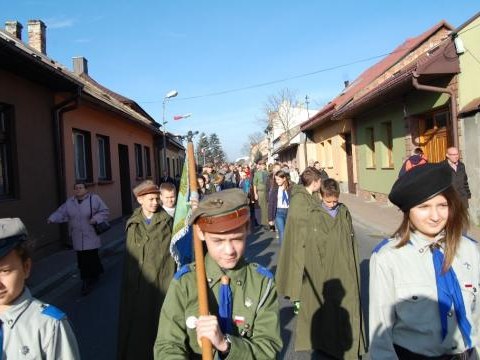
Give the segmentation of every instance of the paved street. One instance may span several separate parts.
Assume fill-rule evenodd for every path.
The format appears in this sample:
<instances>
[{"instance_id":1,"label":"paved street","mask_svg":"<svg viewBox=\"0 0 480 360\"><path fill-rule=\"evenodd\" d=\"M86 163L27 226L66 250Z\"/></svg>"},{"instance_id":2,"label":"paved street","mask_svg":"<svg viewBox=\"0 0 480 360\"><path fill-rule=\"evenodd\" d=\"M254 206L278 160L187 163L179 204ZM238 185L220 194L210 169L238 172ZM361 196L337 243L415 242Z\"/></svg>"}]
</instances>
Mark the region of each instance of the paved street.
<instances>
[{"instance_id":1,"label":"paved street","mask_svg":"<svg viewBox=\"0 0 480 360\"><path fill-rule=\"evenodd\" d=\"M123 246L112 249L105 254L103 260L105 268L105 273L93 292L87 296L80 296L80 282L77 275L71 276L58 287L43 296L43 300L54 304L66 311L74 327L81 348L82 358L92 360L115 359L118 303L118 297L122 264ZM276 267L277 255L279 248L278 241L271 232L257 231L249 236L248 241L247 259L267 266L274 271ZM292 308L288 302L281 298L280 303L281 328L284 347L279 359L299 359L304 360L322 358L308 353L295 353L293 348L294 340L295 321ZM366 309L368 302L368 260L372 247L380 241L382 237L380 233L367 229L364 225L355 222L355 229L360 246L362 286L364 308Z\"/></svg>"}]
</instances>

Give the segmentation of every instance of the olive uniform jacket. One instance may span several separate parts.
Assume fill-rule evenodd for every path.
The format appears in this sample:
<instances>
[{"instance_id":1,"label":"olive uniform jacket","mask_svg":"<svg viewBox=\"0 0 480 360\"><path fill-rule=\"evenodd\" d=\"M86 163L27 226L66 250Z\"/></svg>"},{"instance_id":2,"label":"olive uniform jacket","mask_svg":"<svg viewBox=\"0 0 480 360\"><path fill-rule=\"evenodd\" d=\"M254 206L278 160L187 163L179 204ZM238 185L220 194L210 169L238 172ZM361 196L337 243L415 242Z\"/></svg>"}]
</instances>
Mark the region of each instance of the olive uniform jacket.
<instances>
[{"instance_id":1,"label":"olive uniform jacket","mask_svg":"<svg viewBox=\"0 0 480 360\"><path fill-rule=\"evenodd\" d=\"M310 195L304 186L296 185L292 190L289 212L286 225L284 243L281 249L276 275L279 293L288 297L293 301L301 301L297 321L295 351L302 351L314 349L320 350L338 359L357 359L366 352L366 341L360 301L360 278L358 262L358 247L354 236L351 216L346 206L339 203L337 214L334 218L325 210L316 194Z\"/></svg>"},{"instance_id":2,"label":"olive uniform jacket","mask_svg":"<svg viewBox=\"0 0 480 360\"><path fill-rule=\"evenodd\" d=\"M170 282L175 272L175 263L169 252L169 248L171 237L171 229L173 220L160 206L158 211L152 217L150 225L146 224L141 208L136 209L126 224L126 249L122 287L120 297L118 348L118 359L130 359L141 360L153 358L153 347L158 327L158 321L162 305Z\"/></svg>"},{"instance_id":3,"label":"olive uniform jacket","mask_svg":"<svg viewBox=\"0 0 480 360\"><path fill-rule=\"evenodd\" d=\"M272 275L268 270L254 263L246 263L242 258L235 269L223 271L211 257L207 254L205 258L205 266L208 285L209 307L210 314L218 314L218 295L222 277L225 273L229 277L233 303L232 314L233 334L230 334L231 340L231 349L226 359L243 360L261 359L266 360L275 359L282 346L279 324L279 311L277 294ZM180 359L201 359L201 350L197 342L196 330L190 323L199 313L195 265L191 264L183 267L178 271L169 289L161 312L159 328L154 350L155 359L159 360Z\"/></svg>"}]
</instances>

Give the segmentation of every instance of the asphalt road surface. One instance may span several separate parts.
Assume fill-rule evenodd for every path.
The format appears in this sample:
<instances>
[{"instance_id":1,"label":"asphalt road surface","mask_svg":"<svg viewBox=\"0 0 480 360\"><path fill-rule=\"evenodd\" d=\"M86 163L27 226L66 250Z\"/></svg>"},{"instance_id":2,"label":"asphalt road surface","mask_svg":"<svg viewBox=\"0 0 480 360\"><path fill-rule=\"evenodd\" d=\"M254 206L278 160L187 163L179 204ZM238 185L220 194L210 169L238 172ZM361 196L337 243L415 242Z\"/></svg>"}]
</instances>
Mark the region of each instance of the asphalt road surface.
<instances>
[{"instance_id":1,"label":"asphalt road surface","mask_svg":"<svg viewBox=\"0 0 480 360\"><path fill-rule=\"evenodd\" d=\"M98 360L115 359L118 322L118 314L119 292L124 248L122 246L112 250L103 257L105 272L93 291L88 296L80 296L80 280L77 274L70 277L60 286L42 297L42 300L56 305L67 313L78 339L82 358L90 360ZM275 271L279 244L273 232L258 230L248 237L248 244L246 256L249 261L257 262ZM295 335L295 318L291 304L287 301L280 299L280 306L281 328L284 347L278 359L329 359L323 356L306 352L295 352L293 347ZM362 283L362 297L366 318L368 318L368 260L372 249L382 238L381 234L375 233L362 225L354 223L356 234L360 249L360 263Z\"/></svg>"}]
</instances>

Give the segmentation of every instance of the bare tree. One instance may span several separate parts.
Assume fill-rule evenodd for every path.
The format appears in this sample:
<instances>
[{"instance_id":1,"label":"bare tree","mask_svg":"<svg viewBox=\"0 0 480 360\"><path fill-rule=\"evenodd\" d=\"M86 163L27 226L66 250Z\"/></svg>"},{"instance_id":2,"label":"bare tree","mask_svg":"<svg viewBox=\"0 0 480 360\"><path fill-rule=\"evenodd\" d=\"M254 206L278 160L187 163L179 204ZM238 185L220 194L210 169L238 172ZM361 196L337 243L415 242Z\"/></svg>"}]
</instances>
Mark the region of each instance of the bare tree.
<instances>
[{"instance_id":1,"label":"bare tree","mask_svg":"<svg viewBox=\"0 0 480 360\"><path fill-rule=\"evenodd\" d=\"M269 96L263 108L263 113L264 117L263 122L267 124L267 130L275 132L275 129L281 133L286 133L289 140L290 138L290 130L295 116L294 109L298 104L296 93L288 88L281 89L277 94Z\"/></svg>"},{"instance_id":2,"label":"bare tree","mask_svg":"<svg viewBox=\"0 0 480 360\"><path fill-rule=\"evenodd\" d=\"M259 131L254 132L248 135L248 142L244 143L241 149L242 153L246 154L251 155L250 153L253 146L259 144L265 138L265 134Z\"/></svg>"}]
</instances>

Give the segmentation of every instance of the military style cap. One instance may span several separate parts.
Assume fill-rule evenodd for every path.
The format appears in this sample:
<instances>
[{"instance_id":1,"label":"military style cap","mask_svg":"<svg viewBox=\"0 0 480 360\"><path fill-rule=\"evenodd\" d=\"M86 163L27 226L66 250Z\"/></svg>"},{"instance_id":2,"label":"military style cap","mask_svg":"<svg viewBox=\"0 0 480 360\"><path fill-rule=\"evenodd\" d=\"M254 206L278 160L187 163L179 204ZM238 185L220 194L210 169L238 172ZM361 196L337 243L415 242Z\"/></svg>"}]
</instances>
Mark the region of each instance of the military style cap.
<instances>
[{"instance_id":1,"label":"military style cap","mask_svg":"<svg viewBox=\"0 0 480 360\"><path fill-rule=\"evenodd\" d=\"M138 185L133 191L135 196L138 197L149 194L156 193L160 193L160 189L157 185L152 182L144 182L146 183Z\"/></svg>"},{"instance_id":2,"label":"military style cap","mask_svg":"<svg viewBox=\"0 0 480 360\"><path fill-rule=\"evenodd\" d=\"M27 236L28 234L26 228L23 223L19 218L2 218L0 221L0 258L6 255L13 249L22 242L27 240Z\"/></svg>"},{"instance_id":3,"label":"military style cap","mask_svg":"<svg viewBox=\"0 0 480 360\"><path fill-rule=\"evenodd\" d=\"M408 211L413 207L437 195L451 186L452 186L452 173L446 164L427 163L427 164L416 166L397 179L393 186L389 195L389 200L404 212Z\"/></svg>"},{"instance_id":4,"label":"military style cap","mask_svg":"<svg viewBox=\"0 0 480 360\"><path fill-rule=\"evenodd\" d=\"M213 233L223 233L237 228L244 224L249 220L249 215L248 200L246 195L241 189L227 189L204 197L197 207L192 213L190 220L190 224L196 223L202 231Z\"/></svg>"}]
</instances>

